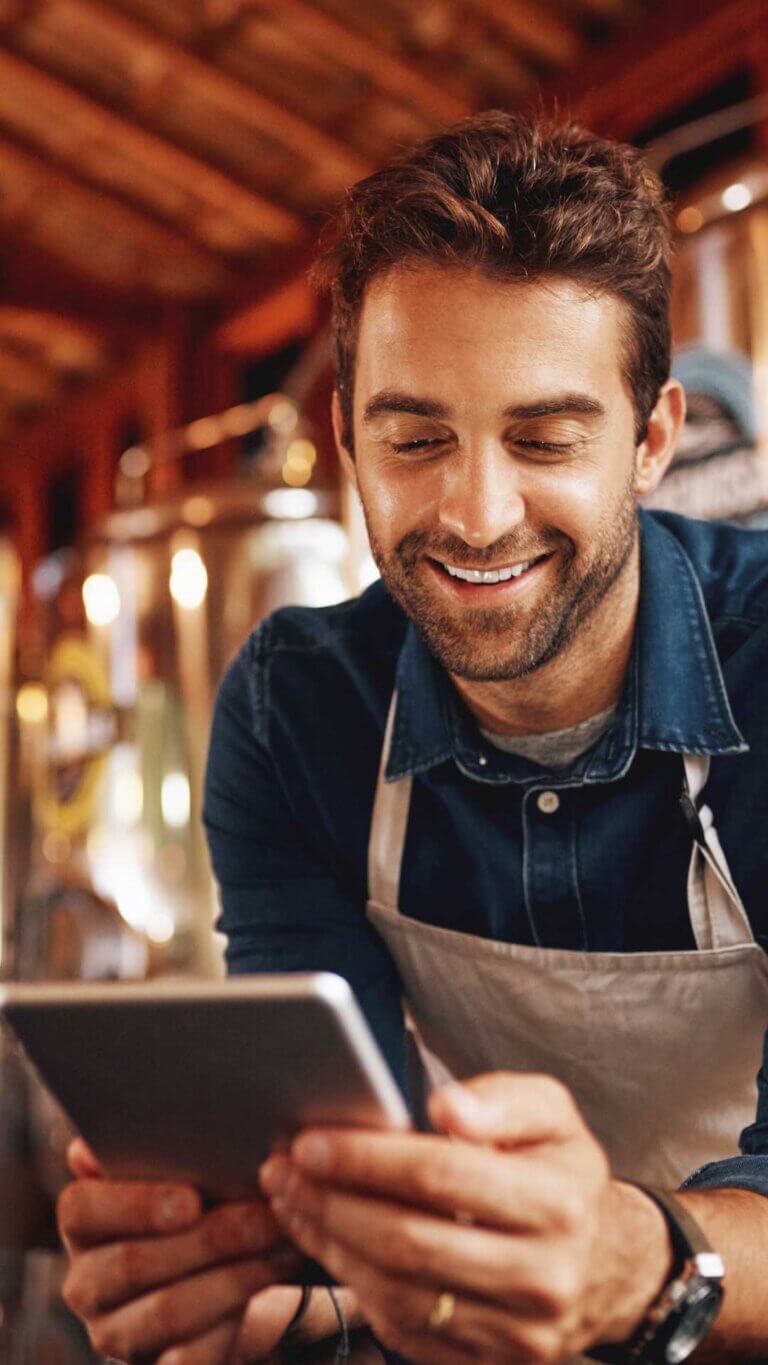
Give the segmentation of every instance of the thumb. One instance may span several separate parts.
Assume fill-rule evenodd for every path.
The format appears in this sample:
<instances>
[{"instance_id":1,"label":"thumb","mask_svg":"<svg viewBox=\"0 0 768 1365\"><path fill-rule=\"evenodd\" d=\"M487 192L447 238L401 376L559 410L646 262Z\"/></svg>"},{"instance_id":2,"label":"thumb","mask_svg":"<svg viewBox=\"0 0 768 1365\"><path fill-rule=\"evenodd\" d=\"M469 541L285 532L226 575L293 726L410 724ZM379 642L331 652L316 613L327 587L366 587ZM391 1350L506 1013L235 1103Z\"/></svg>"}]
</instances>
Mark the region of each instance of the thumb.
<instances>
[{"instance_id":1,"label":"thumb","mask_svg":"<svg viewBox=\"0 0 768 1365\"><path fill-rule=\"evenodd\" d=\"M77 1137L69 1145L67 1152L67 1160L71 1173L77 1178L100 1178L104 1173L95 1155L82 1138Z\"/></svg>"},{"instance_id":2,"label":"thumb","mask_svg":"<svg viewBox=\"0 0 768 1365\"><path fill-rule=\"evenodd\" d=\"M434 1091L430 1097L428 1107L430 1119L438 1130L472 1141L508 1148L516 1148L528 1144L564 1141L572 1137L582 1125L579 1113L569 1091L552 1076L499 1072L485 1074L460 1083L453 1083Z\"/></svg>"}]
</instances>

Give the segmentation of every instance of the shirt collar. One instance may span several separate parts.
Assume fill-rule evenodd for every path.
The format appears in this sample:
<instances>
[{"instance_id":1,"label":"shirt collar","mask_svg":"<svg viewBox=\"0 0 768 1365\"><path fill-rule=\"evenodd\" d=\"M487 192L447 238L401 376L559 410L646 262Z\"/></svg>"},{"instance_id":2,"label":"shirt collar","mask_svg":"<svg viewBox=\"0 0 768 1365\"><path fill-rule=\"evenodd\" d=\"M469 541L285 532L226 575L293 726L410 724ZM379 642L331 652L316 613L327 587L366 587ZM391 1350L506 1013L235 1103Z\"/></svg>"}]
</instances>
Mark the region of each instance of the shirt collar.
<instances>
[{"instance_id":1,"label":"shirt collar","mask_svg":"<svg viewBox=\"0 0 768 1365\"><path fill-rule=\"evenodd\" d=\"M636 638L641 698L639 740L641 747L713 755L743 753L749 748L737 727L730 705L701 585L688 554L673 533L648 513L641 510L641 594Z\"/></svg>"},{"instance_id":2,"label":"shirt collar","mask_svg":"<svg viewBox=\"0 0 768 1365\"><path fill-rule=\"evenodd\" d=\"M748 748L736 725L730 706L701 587L689 557L674 535L646 512L640 511L641 591L632 655L613 725L596 747L558 779L558 786L615 780L628 770L638 747L683 753L719 755L743 752ZM466 775L487 783L540 781L542 769L525 759L505 754L485 742L476 723L416 628L410 623L399 658L396 677L397 703L386 777L390 782L425 771L452 758Z\"/></svg>"}]
</instances>

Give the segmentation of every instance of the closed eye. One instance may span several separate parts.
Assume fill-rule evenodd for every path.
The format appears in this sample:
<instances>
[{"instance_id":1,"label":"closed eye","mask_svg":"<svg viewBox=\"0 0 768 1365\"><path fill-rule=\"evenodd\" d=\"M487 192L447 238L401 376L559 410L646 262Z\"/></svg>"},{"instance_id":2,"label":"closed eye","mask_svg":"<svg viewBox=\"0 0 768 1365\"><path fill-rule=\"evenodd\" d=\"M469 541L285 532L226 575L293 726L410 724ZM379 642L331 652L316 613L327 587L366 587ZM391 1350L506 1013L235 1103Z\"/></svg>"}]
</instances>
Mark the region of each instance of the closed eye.
<instances>
[{"instance_id":1,"label":"closed eye","mask_svg":"<svg viewBox=\"0 0 768 1365\"><path fill-rule=\"evenodd\" d=\"M572 443L554 443L541 441L520 439L516 443L523 448L536 450L544 452L555 453L566 451L572 449Z\"/></svg>"},{"instance_id":2,"label":"closed eye","mask_svg":"<svg viewBox=\"0 0 768 1365\"><path fill-rule=\"evenodd\" d=\"M433 438L424 438L402 443L393 443L393 449L399 453L406 453L413 452L429 448L440 443L439 441Z\"/></svg>"}]
</instances>

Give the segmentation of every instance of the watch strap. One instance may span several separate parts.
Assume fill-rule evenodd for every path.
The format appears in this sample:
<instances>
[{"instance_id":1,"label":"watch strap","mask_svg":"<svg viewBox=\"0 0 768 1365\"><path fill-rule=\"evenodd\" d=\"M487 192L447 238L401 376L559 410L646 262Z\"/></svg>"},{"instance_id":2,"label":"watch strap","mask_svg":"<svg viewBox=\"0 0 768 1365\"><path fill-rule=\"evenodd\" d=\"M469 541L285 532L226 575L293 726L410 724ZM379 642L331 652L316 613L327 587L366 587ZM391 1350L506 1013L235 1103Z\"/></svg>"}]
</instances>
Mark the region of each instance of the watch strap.
<instances>
[{"instance_id":1,"label":"watch strap","mask_svg":"<svg viewBox=\"0 0 768 1365\"><path fill-rule=\"evenodd\" d=\"M681 1278L694 1257L712 1252L712 1248L700 1226L676 1196L634 1181L629 1183L639 1189L656 1204L664 1216L672 1248L673 1258L672 1270L657 1298L649 1309L649 1313L629 1339L621 1343L598 1345L590 1349L588 1358L610 1365L625 1365L631 1361L656 1359L652 1341L648 1341L648 1318L658 1304L662 1302L675 1282ZM661 1323L659 1329L663 1338L666 1334Z\"/></svg>"},{"instance_id":2,"label":"watch strap","mask_svg":"<svg viewBox=\"0 0 768 1365\"><path fill-rule=\"evenodd\" d=\"M696 1255L711 1252L712 1248L701 1228L681 1201L672 1194L635 1182L629 1182L639 1189L659 1207L665 1218L673 1252L673 1267L670 1281L678 1277L682 1272L687 1262Z\"/></svg>"}]
</instances>

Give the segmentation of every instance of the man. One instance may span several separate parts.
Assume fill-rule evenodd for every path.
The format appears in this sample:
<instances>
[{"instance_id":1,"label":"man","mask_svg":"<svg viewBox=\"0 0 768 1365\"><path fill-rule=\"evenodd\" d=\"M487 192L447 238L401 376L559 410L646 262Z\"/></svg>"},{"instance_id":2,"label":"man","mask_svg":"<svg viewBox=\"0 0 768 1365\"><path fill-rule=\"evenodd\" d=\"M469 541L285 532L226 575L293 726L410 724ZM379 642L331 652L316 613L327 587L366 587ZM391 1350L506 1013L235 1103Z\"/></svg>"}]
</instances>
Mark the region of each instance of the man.
<instances>
[{"instance_id":1,"label":"man","mask_svg":"<svg viewBox=\"0 0 768 1365\"><path fill-rule=\"evenodd\" d=\"M272 1215L255 1206L250 1241L239 1239L227 1208L202 1216L194 1193L178 1191L171 1233L152 1237L156 1191L108 1185L80 1147L60 1223L74 1257L66 1291L102 1351L174 1365L266 1358L297 1307L265 1252L281 1233L349 1288L353 1325L367 1321L386 1348L416 1362L564 1361L594 1349L605 1360L684 1359L708 1330L719 1299L719 1253L728 1269L726 1298L699 1359L738 1361L768 1355L768 1085L754 1086L768 1014L765 907L768 717L758 692L768 657L768 539L731 528L637 513L636 498L655 488L672 456L685 411L682 388L669 377L669 230L659 188L635 151L566 128L490 113L449 131L352 189L323 257L334 300L338 374L333 416L342 463L359 490L382 583L340 608L278 611L249 640L221 687L211 741L205 813L233 972L330 968L349 978L394 1069L403 1074L403 998L433 1080L462 1079L432 1092L430 1135L306 1134L261 1172Z\"/></svg>"}]
</instances>

